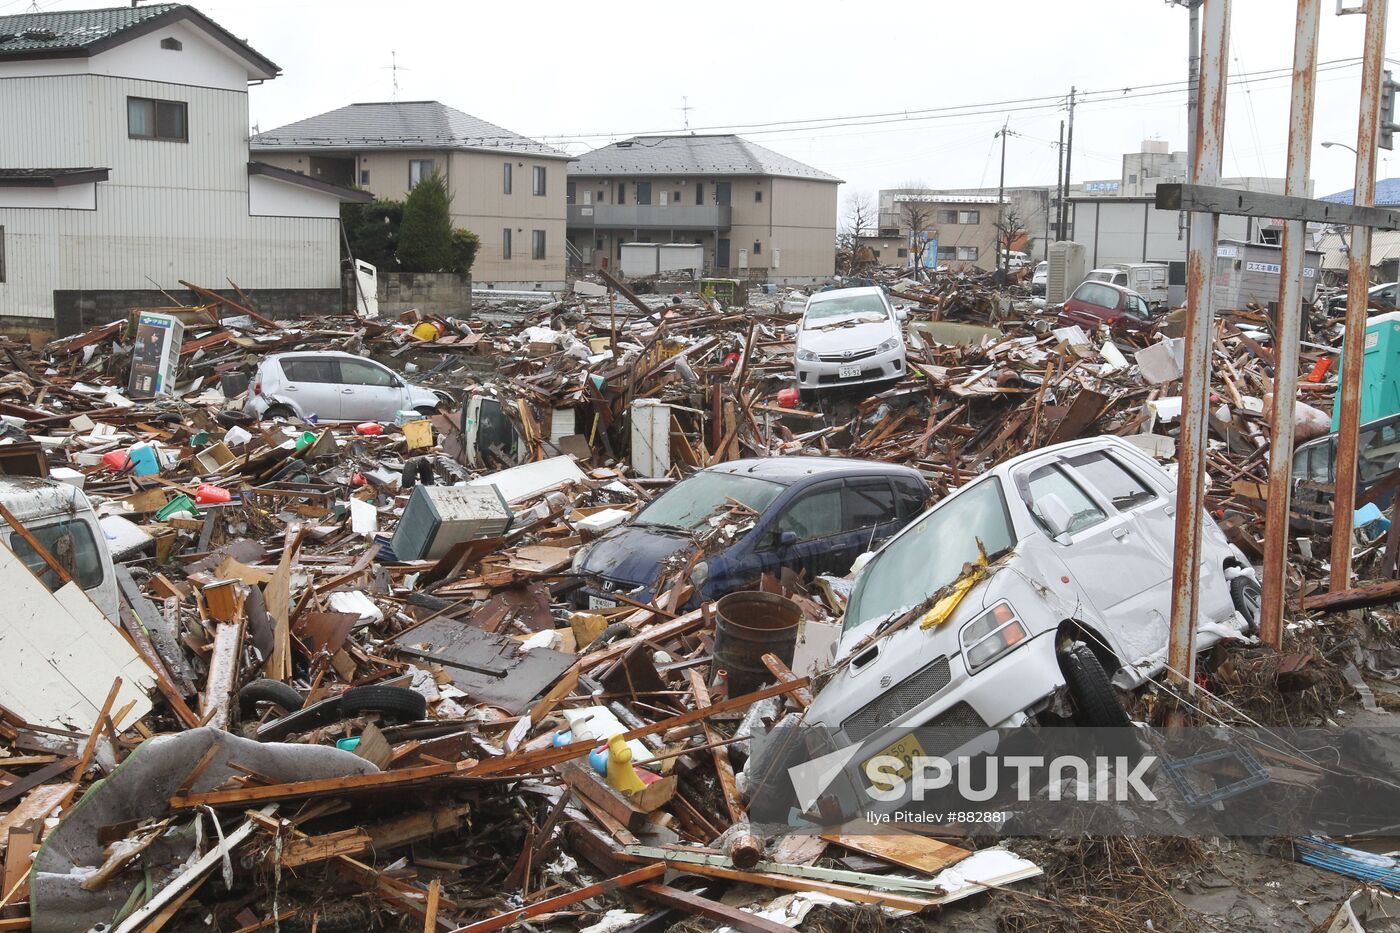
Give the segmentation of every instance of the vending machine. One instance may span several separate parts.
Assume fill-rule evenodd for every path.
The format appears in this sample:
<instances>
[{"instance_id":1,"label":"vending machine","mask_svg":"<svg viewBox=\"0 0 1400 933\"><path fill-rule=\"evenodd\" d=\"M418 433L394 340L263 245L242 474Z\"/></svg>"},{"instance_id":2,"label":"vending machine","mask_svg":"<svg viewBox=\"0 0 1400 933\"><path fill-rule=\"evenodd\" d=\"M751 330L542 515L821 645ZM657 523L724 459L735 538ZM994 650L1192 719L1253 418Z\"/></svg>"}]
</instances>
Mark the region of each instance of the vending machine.
<instances>
[{"instance_id":1,"label":"vending machine","mask_svg":"<svg viewBox=\"0 0 1400 933\"><path fill-rule=\"evenodd\" d=\"M136 327L128 391L133 397L146 398L162 394L173 394L184 327L181 321L170 315L142 311L136 313Z\"/></svg>"}]
</instances>

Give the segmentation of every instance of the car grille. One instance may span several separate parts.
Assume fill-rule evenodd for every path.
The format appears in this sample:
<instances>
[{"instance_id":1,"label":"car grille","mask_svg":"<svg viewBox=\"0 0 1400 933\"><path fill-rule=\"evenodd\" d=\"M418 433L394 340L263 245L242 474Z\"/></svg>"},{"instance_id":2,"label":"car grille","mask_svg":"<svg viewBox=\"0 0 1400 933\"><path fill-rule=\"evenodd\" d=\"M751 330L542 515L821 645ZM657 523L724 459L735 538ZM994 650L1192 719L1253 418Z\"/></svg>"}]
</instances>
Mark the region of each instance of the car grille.
<instances>
[{"instance_id":1,"label":"car grille","mask_svg":"<svg viewBox=\"0 0 1400 933\"><path fill-rule=\"evenodd\" d=\"M950 683L951 675L948 657L940 657L863 707L844 721L842 726L849 740L855 742L862 741L879 729L907 713L946 687ZM950 710L939 719L950 714Z\"/></svg>"},{"instance_id":2,"label":"car grille","mask_svg":"<svg viewBox=\"0 0 1400 933\"><path fill-rule=\"evenodd\" d=\"M876 353L877 348L868 348L868 349L852 351L849 353L819 354L819 359L824 362L837 363L844 363L857 361L871 356Z\"/></svg>"},{"instance_id":3,"label":"car grille","mask_svg":"<svg viewBox=\"0 0 1400 933\"><path fill-rule=\"evenodd\" d=\"M986 732L989 726L966 702L959 702L920 727L917 733L927 755L935 757L945 756Z\"/></svg>"}]
</instances>

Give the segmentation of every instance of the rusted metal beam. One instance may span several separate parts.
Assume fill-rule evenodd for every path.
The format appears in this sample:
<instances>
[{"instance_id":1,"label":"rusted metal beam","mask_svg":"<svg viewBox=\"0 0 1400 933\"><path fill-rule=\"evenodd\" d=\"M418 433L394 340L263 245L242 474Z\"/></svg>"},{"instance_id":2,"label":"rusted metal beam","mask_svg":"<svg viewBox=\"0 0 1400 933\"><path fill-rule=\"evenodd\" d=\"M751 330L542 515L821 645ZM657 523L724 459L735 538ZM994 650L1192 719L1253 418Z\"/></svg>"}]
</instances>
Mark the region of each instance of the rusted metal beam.
<instances>
[{"instance_id":1,"label":"rusted metal beam","mask_svg":"<svg viewBox=\"0 0 1400 933\"><path fill-rule=\"evenodd\" d=\"M1306 597L1302 601L1302 606L1305 610L1330 612L1388 604L1400 601L1400 580L1389 580L1383 582L1359 587L1331 591Z\"/></svg>"},{"instance_id":2,"label":"rusted metal beam","mask_svg":"<svg viewBox=\"0 0 1400 933\"><path fill-rule=\"evenodd\" d=\"M1342 360L1334 516L1330 562L1330 590L1344 590L1350 585L1353 518L1355 507L1360 406L1371 253L1371 227L1354 224L1351 229L1351 248L1349 257L1347 310ZM1388 0L1367 0L1365 33L1353 203L1360 207L1374 204L1376 148L1382 87Z\"/></svg>"},{"instance_id":3,"label":"rusted metal beam","mask_svg":"<svg viewBox=\"0 0 1400 933\"><path fill-rule=\"evenodd\" d=\"M1264 217L1318 223L1359 225L1379 229L1400 229L1400 210L1370 206L1343 204L1307 198L1303 195L1281 195L1200 184L1162 183L1155 190L1155 208L1167 210L1183 210L1231 215ZM1295 53L1295 90L1297 86L1297 61Z\"/></svg>"},{"instance_id":4,"label":"rusted metal beam","mask_svg":"<svg viewBox=\"0 0 1400 933\"><path fill-rule=\"evenodd\" d=\"M1274 344L1276 355L1272 402L1269 421L1271 426L1260 626L1260 641L1273 647L1281 648L1292 484L1291 465L1294 442L1296 403L1305 265L1306 228L1303 220L1286 220L1283 234L1279 305ZM1301 198L1307 194L1314 113L1318 31L1322 0L1298 0L1285 195Z\"/></svg>"},{"instance_id":5,"label":"rusted metal beam","mask_svg":"<svg viewBox=\"0 0 1400 933\"><path fill-rule=\"evenodd\" d=\"M1194 693L1194 639L1199 607L1202 520L1205 513L1205 462L1210 384L1210 357L1213 341L1213 284L1219 217L1215 213L1192 213L1188 256L1187 318L1180 435L1178 443L1177 507L1173 562L1173 581L1168 666L1168 677L1181 693ZM1202 6L1202 49L1197 130L1189 180L1194 185L1216 186L1220 179L1223 149L1230 15L1230 0L1205 0Z\"/></svg>"}]
</instances>

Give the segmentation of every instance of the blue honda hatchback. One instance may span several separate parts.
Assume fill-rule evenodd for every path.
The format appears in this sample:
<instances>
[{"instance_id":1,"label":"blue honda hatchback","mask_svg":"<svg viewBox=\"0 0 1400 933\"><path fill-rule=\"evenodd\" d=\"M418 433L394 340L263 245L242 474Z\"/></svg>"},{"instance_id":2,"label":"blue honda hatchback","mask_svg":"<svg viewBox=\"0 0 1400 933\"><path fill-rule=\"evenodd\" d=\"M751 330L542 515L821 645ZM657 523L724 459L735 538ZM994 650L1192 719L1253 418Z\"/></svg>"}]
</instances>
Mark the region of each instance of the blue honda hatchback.
<instances>
[{"instance_id":1,"label":"blue honda hatchback","mask_svg":"<svg viewBox=\"0 0 1400 933\"><path fill-rule=\"evenodd\" d=\"M756 514L728 546L696 562L689 577L697 590L687 606L755 586L764 573L777 575L786 567L810 580L821 574L845 575L858 555L876 548L924 510L931 491L921 475L911 468L862 460L814 457L777 457L733 461L705 469L668 489L627 523L612 530L577 552L572 571L584 581L571 597L578 608L610 608L617 605L619 593L636 602L649 602L664 566L684 566L697 547L696 534L713 517L740 503Z\"/></svg>"}]
</instances>

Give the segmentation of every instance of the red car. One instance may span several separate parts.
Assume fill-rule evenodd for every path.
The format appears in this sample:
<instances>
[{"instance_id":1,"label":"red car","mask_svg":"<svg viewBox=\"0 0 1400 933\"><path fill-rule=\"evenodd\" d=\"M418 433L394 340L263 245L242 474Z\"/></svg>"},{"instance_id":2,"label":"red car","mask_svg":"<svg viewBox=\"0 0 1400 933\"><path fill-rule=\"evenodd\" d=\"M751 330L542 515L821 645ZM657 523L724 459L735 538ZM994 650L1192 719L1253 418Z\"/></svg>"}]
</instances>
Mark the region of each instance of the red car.
<instances>
[{"instance_id":1,"label":"red car","mask_svg":"<svg viewBox=\"0 0 1400 933\"><path fill-rule=\"evenodd\" d=\"M1145 299L1136 292L1124 287L1098 281L1084 281L1063 305L1056 326L1078 325L1088 328L1095 328L1104 323L1131 331L1147 330L1157 321Z\"/></svg>"}]
</instances>

